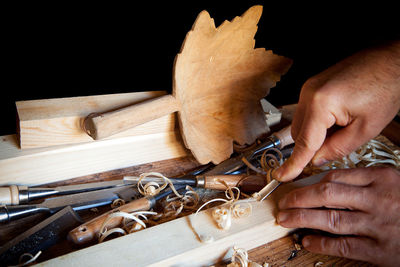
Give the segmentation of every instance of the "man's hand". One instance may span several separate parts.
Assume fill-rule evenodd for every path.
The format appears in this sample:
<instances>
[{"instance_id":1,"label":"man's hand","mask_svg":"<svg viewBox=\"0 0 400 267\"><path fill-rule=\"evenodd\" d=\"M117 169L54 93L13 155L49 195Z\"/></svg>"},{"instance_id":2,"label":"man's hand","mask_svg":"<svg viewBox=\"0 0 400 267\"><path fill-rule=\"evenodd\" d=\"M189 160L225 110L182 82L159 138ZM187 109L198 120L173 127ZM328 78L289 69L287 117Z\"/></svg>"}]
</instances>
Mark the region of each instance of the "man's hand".
<instances>
[{"instance_id":1,"label":"man's hand","mask_svg":"<svg viewBox=\"0 0 400 267\"><path fill-rule=\"evenodd\" d=\"M282 198L279 203L278 223L284 227L297 228L309 228L318 229L342 236L336 238L321 236L307 236L303 238L303 246L311 252L338 256L370 262L376 264L388 266L397 266L400 262L400 172L392 168L362 168L356 169L331 171L320 183L294 190Z\"/></svg>"},{"instance_id":2,"label":"man's hand","mask_svg":"<svg viewBox=\"0 0 400 267\"><path fill-rule=\"evenodd\" d=\"M308 80L302 88L298 105L292 124L292 136L295 141L295 146L292 156L277 170L273 174L274 178L281 181L289 181L299 175L307 164L313 159L313 164L317 165L345 156L380 133L383 128L391 121L400 108L400 42L398 41L386 46L362 51L342 61ZM327 129L335 125L344 127L327 137Z\"/></svg>"}]
</instances>

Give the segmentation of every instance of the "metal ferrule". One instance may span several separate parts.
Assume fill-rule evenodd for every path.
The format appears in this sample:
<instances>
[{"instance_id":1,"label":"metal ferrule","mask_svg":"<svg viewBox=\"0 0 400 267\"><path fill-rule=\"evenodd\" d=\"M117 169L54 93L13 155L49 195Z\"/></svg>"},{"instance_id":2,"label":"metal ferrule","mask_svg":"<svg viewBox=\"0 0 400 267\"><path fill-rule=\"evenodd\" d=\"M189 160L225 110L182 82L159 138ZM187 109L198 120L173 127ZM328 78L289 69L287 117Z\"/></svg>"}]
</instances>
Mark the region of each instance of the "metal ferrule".
<instances>
[{"instance_id":1,"label":"metal ferrule","mask_svg":"<svg viewBox=\"0 0 400 267\"><path fill-rule=\"evenodd\" d=\"M203 188L205 188L205 176L196 176L196 187Z\"/></svg>"},{"instance_id":2,"label":"metal ferrule","mask_svg":"<svg viewBox=\"0 0 400 267\"><path fill-rule=\"evenodd\" d=\"M262 144L258 148L253 151L253 155L257 154L258 153L262 152L270 148L280 148L281 144L281 142L279 138L274 135L272 135L267 138L268 140Z\"/></svg>"},{"instance_id":3,"label":"metal ferrule","mask_svg":"<svg viewBox=\"0 0 400 267\"><path fill-rule=\"evenodd\" d=\"M19 194L18 196L19 200L19 204L24 204L28 203L30 199L29 198L29 194L28 187L26 186L18 186Z\"/></svg>"}]
</instances>

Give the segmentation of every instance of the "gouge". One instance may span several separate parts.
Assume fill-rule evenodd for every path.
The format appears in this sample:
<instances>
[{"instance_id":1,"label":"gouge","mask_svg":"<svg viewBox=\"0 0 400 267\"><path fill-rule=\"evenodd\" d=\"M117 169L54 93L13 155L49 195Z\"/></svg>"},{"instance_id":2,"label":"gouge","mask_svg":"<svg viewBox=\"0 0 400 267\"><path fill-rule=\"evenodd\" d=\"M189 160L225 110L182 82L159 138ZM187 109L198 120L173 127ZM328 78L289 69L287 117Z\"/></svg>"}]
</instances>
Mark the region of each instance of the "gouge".
<instances>
[{"instance_id":1,"label":"gouge","mask_svg":"<svg viewBox=\"0 0 400 267\"><path fill-rule=\"evenodd\" d=\"M204 175L229 174L241 168L244 164L242 158L249 160L254 155L264 151L270 148L276 148L281 149L286 146L292 144L294 142L291 136L291 126L289 126L269 136L267 140L261 144L256 147L255 149L246 151L236 156L226 160L216 166L210 170L205 172Z\"/></svg>"},{"instance_id":2,"label":"gouge","mask_svg":"<svg viewBox=\"0 0 400 267\"><path fill-rule=\"evenodd\" d=\"M266 181L265 177L254 175L242 174L232 175L205 175L189 176L185 176L178 178L170 178L170 181L175 185L189 185L193 187L210 189L219 190L223 190L227 189L226 185L233 187L240 187L241 190L245 192L251 192L258 191L266 185ZM142 180L144 183L153 182L160 184L164 184L164 179L158 177L154 177L148 176ZM125 176L123 181L130 183L135 184L139 181L140 177L136 176Z\"/></svg>"},{"instance_id":3,"label":"gouge","mask_svg":"<svg viewBox=\"0 0 400 267\"><path fill-rule=\"evenodd\" d=\"M71 206L75 211L80 210L88 209L105 205L112 203L112 201L121 197L118 193L118 191L126 191L126 186L121 188L111 188L89 192L87 192L57 197L49 198L38 204L30 205L0 206L0 222L7 222L39 213L45 213L52 214L67 206ZM126 197L133 197L139 193L131 188L129 188L128 194L123 195Z\"/></svg>"},{"instance_id":4,"label":"gouge","mask_svg":"<svg viewBox=\"0 0 400 267\"><path fill-rule=\"evenodd\" d=\"M110 188L115 187L124 186L123 180L114 180L112 181L98 182L74 185L62 186L52 188L32 187L13 185L5 187L0 187L0 204L9 205L14 205L25 204L31 201L46 197L58 195L66 195L86 192Z\"/></svg>"},{"instance_id":5,"label":"gouge","mask_svg":"<svg viewBox=\"0 0 400 267\"><path fill-rule=\"evenodd\" d=\"M70 231L68 235L68 239L72 241L76 244L83 244L88 242L94 239L99 233L100 229L107 218L111 214L115 212L125 212L129 213L137 211L144 211L149 210L154 207L157 201L171 194L173 190L169 189L155 196L147 196L133 201L127 204L121 206L99 216L85 223ZM121 223L123 219L118 217L116 217L110 220L109 220L106 226L108 230L109 229L117 226ZM182 192L181 190L185 188L186 185L176 185L175 189Z\"/></svg>"}]
</instances>

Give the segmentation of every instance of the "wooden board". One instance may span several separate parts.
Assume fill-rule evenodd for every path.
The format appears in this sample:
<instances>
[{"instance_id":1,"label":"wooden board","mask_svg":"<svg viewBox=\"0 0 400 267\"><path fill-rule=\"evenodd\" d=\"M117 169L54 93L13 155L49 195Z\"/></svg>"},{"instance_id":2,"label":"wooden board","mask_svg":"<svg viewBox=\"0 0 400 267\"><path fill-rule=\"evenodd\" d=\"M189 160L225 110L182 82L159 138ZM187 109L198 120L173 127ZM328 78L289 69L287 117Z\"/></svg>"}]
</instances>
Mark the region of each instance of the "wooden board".
<instances>
[{"instance_id":1,"label":"wooden board","mask_svg":"<svg viewBox=\"0 0 400 267\"><path fill-rule=\"evenodd\" d=\"M153 92L144 92L117 94L101 95L80 97L60 98L39 100L19 101L16 104L19 120L19 126L18 137L21 149L30 148L45 147L58 145L87 142L94 141L82 129L81 125L84 118L89 114L93 112L101 112L132 104L139 103L146 100L165 95L165 91L155 91ZM175 116L171 114L146 123L108 138L116 138L130 136L135 136L174 131L175 125Z\"/></svg>"},{"instance_id":2,"label":"wooden board","mask_svg":"<svg viewBox=\"0 0 400 267\"><path fill-rule=\"evenodd\" d=\"M0 185L12 184L37 185L54 182L100 172L127 167L150 162L186 156L188 152L183 146L178 134L175 132L160 133L137 136L122 137L114 139L71 145L58 146L50 148L42 148L23 150L19 149L15 135L2 136L0 140Z\"/></svg>"},{"instance_id":3,"label":"wooden board","mask_svg":"<svg viewBox=\"0 0 400 267\"><path fill-rule=\"evenodd\" d=\"M289 190L318 182L324 174L312 178L286 184L278 189L265 201L252 203L253 211L250 216L239 219L233 219L232 226L229 230L221 230L217 228L215 222L211 219L210 210L206 210L199 213L195 219L193 215L184 217L128 235L118 238L56 258L38 265L41 266L98 266L103 265L128 266L202 266L212 264L230 257L232 246L249 250L287 235L291 229L284 228L276 224L275 217L277 210L276 204L278 199ZM199 235L211 235L214 241L209 243L200 242L190 226L194 226Z\"/></svg>"}]
</instances>

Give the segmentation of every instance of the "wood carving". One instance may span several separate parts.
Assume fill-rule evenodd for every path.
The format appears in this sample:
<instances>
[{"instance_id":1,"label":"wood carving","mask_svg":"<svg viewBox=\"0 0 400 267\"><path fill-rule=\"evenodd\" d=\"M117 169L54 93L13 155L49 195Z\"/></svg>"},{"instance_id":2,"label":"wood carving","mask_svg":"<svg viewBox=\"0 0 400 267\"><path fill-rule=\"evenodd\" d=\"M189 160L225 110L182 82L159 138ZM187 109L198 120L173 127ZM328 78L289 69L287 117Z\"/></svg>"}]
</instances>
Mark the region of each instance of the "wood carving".
<instances>
[{"instance_id":1,"label":"wood carving","mask_svg":"<svg viewBox=\"0 0 400 267\"><path fill-rule=\"evenodd\" d=\"M230 22L226 21L217 28L208 12L204 11L199 14L191 31L187 34L180 52L175 59L173 91L172 95L163 96L148 103L144 103L108 113L98 114L87 118L85 126L91 136L96 139L105 137L178 110L181 130L185 144L200 163L205 164L211 161L216 164L228 158L233 151L232 142L236 141L240 144L250 144L259 136L268 130L260 100L268 94L269 90L291 66L292 61L287 58L275 55L271 51L267 51L263 48L254 49L255 43L254 36L257 30L257 24L261 16L262 6L253 6L240 17L236 17Z\"/></svg>"},{"instance_id":2,"label":"wood carving","mask_svg":"<svg viewBox=\"0 0 400 267\"><path fill-rule=\"evenodd\" d=\"M241 17L237 17L231 22L226 21L216 29L213 20L206 11L201 12L196 20L192 30L187 35L183 45L181 53L177 56L175 66L174 95L181 104L181 111L179 115L182 133L186 145L200 163L206 163L211 160L215 163L219 163L229 157L232 152L232 142L236 141L240 144L250 144L259 136L267 131L263 110L259 101L269 93L269 89L274 86L283 74L287 72L291 64L291 60L274 54L262 48L254 49L255 43L254 37L257 30L257 24L261 16L262 6L254 6L244 13Z\"/></svg>"}]
</instances>

